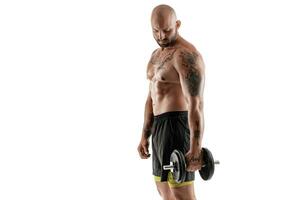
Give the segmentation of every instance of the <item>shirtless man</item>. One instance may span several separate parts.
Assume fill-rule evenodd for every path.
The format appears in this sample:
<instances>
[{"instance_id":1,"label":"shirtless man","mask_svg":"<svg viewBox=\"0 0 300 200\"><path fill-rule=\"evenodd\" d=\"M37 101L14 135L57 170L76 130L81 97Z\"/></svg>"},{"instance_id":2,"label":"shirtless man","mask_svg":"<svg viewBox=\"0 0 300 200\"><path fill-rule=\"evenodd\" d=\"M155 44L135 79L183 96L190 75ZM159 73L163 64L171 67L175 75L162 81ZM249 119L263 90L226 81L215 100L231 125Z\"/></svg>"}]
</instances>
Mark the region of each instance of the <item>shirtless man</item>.
<instances>
[{"instance_id":1,"label":"shirtless man","mask_svg":"<svg viewBox=\"0 0 300 200\"><path fill-rule=\"evenodd\" d=\"M154 38L160 47L153 52L147 68L147 77L150 81L149 92L145 105L144 122L141 140L138 149L139 154L142 159L146 159L150 157L148 149L150 136L152 136L152 159L153 173L157 188L159 193L164 200L196 200L193 183L195 171L199 169L202 161L201 156L201 145L204 127L203 109L204 69L204 64L201 55L192 44L184 39L177 33L181 23L176 17L175 11L169 5L159 5L153 9L151 19L153 34ZM170 155L174 149L181 150L185 155L187 163L187 167L186 178L184 182L179 184L172 179L170 172L163 170L161 166L169 164L170 160Z\"/></svg>"}]
</instances>

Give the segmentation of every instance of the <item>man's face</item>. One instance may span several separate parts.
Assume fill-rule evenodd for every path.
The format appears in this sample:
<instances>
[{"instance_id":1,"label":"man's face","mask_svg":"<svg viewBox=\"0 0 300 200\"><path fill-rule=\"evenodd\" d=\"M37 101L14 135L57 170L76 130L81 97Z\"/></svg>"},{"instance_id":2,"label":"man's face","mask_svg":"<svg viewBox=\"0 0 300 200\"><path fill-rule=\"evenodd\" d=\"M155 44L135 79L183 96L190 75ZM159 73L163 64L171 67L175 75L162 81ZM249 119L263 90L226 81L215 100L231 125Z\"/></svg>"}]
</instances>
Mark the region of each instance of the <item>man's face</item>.
<instances>
[{"instance_id":1,"label":"man's face","mask_svg":"<svg viewBox=\"0 0 300 200\"><path fill-rule=\"evenodd\" d=\"M159 46L164 47L168 47L172 45L175 41L177 37L177 32L176 23L162 23L164 22L158 23L157 21L153 21L152 24L153 36ZM166 22L168 22L167 20Z\"/></svg>"}]
</instances>

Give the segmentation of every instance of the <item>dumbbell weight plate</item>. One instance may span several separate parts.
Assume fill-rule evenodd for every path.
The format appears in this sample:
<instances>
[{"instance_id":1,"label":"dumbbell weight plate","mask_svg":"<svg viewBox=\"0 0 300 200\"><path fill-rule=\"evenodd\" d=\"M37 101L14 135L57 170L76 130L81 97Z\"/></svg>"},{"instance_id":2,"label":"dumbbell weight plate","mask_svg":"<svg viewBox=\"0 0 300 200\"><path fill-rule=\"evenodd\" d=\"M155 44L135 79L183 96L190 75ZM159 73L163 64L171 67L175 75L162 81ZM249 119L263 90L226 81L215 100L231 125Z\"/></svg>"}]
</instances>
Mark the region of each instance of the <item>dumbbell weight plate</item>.
<instances>
[{"instance_id":1,"label":"dumbbell weight plate","mask_svg":"<svg viewBox=\"0 0 300 200\"><path fill-rule=\"evenodd\" d=\"M202 179L206 181L207 180L211 179L212 175L213 177L215 167L214 160L214 159L211 152L206 148L202 148L203 158L203 165L204 165L199 172Z\"/></svg>"},{"instance_id":2,"label":"dumbbell weight plate","mask_svg":"<svg viewBox=\"0 0 300 200\"><path fill-rule=\"evenodd\" d=\"M172 174L173 176L174 181L176 181L178 183L184 182L186 173L185 174L186 165L185 158L183 154L179 151L178 150L174 150L171 155L170 160L174 165L174 169Z\"/></svg>"}]
</instances>

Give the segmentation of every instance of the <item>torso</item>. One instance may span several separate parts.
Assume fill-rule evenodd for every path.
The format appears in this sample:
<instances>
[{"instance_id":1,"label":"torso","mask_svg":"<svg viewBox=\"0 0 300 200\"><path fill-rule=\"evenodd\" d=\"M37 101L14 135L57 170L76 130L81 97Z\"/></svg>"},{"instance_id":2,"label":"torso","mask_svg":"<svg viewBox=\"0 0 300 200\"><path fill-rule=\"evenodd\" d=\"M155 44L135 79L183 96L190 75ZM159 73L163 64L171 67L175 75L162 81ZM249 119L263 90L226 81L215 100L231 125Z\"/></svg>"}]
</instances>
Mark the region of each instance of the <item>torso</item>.
<instances>
[{"instance_id":1,"label":"torso","mask_svg":"<svg viewBox=\"0 0 300 200\"><path fill-rule=\"evenodd\" d=\"M154 52L149 63L147 71L147 77L150 81L150 92L152 100L153 105L152 106L154 115L158 115L164 113L164 112L177 111L187 110L187 104L185 101L182 91L178 74L174 66L174 54L179 49L175 48L170 48L158 49Z\"/></svg>"}]
</instances>

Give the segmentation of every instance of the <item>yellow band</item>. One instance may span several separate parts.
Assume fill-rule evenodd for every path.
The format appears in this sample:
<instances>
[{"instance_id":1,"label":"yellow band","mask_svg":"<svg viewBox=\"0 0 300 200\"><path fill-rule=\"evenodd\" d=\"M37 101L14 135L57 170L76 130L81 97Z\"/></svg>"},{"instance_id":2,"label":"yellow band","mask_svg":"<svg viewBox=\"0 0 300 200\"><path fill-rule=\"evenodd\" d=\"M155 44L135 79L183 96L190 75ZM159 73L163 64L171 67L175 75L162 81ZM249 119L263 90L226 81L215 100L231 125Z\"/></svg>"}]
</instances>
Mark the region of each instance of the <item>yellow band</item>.
<instances>
[{"instance_id":1,"label":"yellow band","mask_svg":"<svg viewBox=\"0 0 300 200\"><path fill-rule=\"evenodd\" d=\"M188 181L180 183L178 183L174 180L172 175L170 171L168 174L168 185L172 188L176 187L180 187L188 185L190 185L194 182L192 181ZM154 180L157 182L160 182L161 181L161 177L157 176L154 176Z\"/></svg>"}]
</instances>

